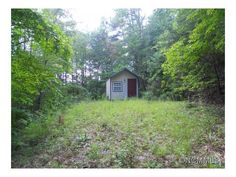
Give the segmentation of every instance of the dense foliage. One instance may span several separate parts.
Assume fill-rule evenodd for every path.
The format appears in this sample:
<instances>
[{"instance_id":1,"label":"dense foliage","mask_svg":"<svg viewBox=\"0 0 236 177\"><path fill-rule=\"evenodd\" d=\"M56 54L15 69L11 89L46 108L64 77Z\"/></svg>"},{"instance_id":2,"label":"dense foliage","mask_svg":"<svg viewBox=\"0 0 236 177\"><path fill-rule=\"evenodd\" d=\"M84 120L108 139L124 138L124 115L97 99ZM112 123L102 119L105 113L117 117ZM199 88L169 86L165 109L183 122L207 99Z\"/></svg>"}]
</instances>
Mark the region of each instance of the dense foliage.
<instances>
[{"instance_id":1,"label":"dense foliage","mask_svg":"<svg viewBox=\"0 0 236 177\"><path fill-rule=\"evenodd\" d=\"M164 72L172 77L172 79L176 80L182 84L175 88L175 89L179 91L204 94L204 96L208 96L207 100L210 100L210 96L214 100L218 96L221 100L224 95L224 25L224 11L220 10L214 10L187 10L180 12L177 18L176 26L177 32L181 34L187 31L186 35L181 35L177 41L166 51L167 60L163 65ZM183 23L183 19L190 22L187 25Z\"/></svg>"},{"instance_id":2,"label":"dense foliage","mask_svg":"<svg viewBox=\"0 0 236 177\"><path fill-rule=\"evenodd\" d=\"M95 100L105 98L105 82L110 75L126 67L138 75L141 81L140 96L147 99L174 100L190 100L224 104L224 91L225 35L225 15L223 9L157 9L148 17L142 16L142 9L115 9L113 18L107 19L103 18L98 29L91 32L81 32L76 29L76 23L70 16L70 12L62 9L12 9L11 41L12 73L12 139L13 151L37 142L26 141L25 131L37 131L36 127L31 127L36 122L46 121L48 117L60 117L66 108L71 103L90 99ZM40 129L37 135L46 134Z\"/></svg>"},{"instance_id":3,"label":"dense foliage","mask_svg":"<svg viewBox=\"0 0 236 177\"><path fill-rule=\"evenodd\" d=\"M63 106L65 93L65 89L60 81L56 76L58 73L65 71L69 71L71 63L70 62L73 50L69 39L57 24L53 23L47 13L29 9L14 9L12 12L12 111L13 141L16 140L20 129L25 126L33 119L33 120L42 115L41 113L47 113L50 111L55 111L58 107Z\"/></svg>"}]
</instances>

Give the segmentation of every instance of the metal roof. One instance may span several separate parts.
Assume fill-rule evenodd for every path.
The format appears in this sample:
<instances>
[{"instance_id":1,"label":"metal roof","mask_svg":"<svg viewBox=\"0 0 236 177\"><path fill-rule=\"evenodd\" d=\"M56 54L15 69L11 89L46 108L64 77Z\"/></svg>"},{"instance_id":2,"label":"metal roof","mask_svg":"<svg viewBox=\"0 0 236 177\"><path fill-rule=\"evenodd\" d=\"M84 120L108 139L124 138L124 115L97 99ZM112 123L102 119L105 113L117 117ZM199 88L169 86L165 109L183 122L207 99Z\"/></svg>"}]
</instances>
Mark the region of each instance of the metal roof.
<instances>
[{"instance_id":1,"label":"metal roof","mask_svg":"<svg viewBox=\"0 0 236 177\"><path fill-rule=\"evenodd\" d=\"M129 70L130 69L125 68L120 71L111 75L108 79L110 79L116 76L125 71L126 71L135 76L138 80L138 85L140 88L140 83L139 76Z\"/></svg>"},{"instance_id":2,"label":"metal roof","mask_svg":"<svg viewBox=\"0 0 236 177\"><path fill-rule=\"evenodd\" d=\"M138 78L139 78L137 75L126 68L125 68L120 71L111 75L109 78L109 79L114 77L125 71L126 71Z\"/></svg>"}]
</instances>

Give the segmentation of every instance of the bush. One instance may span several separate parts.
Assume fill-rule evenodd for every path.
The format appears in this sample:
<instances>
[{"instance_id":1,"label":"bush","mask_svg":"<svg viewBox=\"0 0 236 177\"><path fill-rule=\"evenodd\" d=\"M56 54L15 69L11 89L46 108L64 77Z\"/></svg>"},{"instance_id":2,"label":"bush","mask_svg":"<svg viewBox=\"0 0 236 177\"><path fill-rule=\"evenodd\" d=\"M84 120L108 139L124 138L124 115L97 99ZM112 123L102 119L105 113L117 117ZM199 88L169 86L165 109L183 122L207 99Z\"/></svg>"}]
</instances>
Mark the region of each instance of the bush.
<instances>
[{"instance_id":1,"label":"bush","mask_svg":"<svg viewBox=\"0 0 236 177\"><path fill-rule=\"evenodd\" d=\"M88 91L90 94L90 98L94 100L102 99L103 97L103 95L105 91L105 83L106 85L105 81L101 81L92 79L90 80L86 83L86 86L85 86Z\"/></svg>"},{"instance_id":2,"label":"bush","mask_svg":"<svg viewBox=\"0 0 236 177\"><path fill-rule=\"evenodd\" d=\"M165 92L167 93L162 93L159 98L161 100L172 100L173 96L174 95L170 92Z\"/></svg>"},{"instance_id":3,"label":"bush","mask_svg":"<svg viewBox=\"0 0 236 177\"><path fill-rule=\"evenodd\" d=\"M30 112L24 109L20 109L13 107L11 111L12 115L12 127L14 127L16 129L24 128L27 125L28 121L30 118L31 117Z\"/></svg>"},{"instance_id":4,"label":"bush","mask_svg":"<svg viewBox=\"0 0 236 177\"><path fill-rule=\"evenodd\" d=\"M24 133L25 140L31 143L32 144L37 144L39 140L45 137L48 133L48 129L47 125L45 126L44 127L44 123L40 123L37 121L33 122L29 125L29 126L25 128Z\"/></svg>"},{"instance_id":5,"label":"bush","mask_svg":"<svg viewBox=\"0 0 236 177\"><path fill-rule=\"evenodd\" d=\"M65 85L63 89L64 89L64 94L68 97L70 101L74 101L75 102L88 99L90 96L90 95L87 89L86 89L80 85L79 85L76 83L71 83L66 85Z\"/></svg>"},{"instance_id":6,"label":"bush","mask_svg":"<svg viewBox=\"0 0 236 177\"><path fill-rule=\"evenodd\" d=\"M77 102L82 100L89 99L89 94L87 90L81 86L73 83L64 85L58 82L57 88L53 88L47 89L42 92L41 98L36 97L35 106L31 107L12 107L12 148L15 150L23 146L32 144L36 144L42 139L50 132L56 132L54 127L51 126L59 121L55 120L68 106L74 102ZM37 109L34 108L37 107Z\"/></svg>"},{"instance_id":7,"label":"bush","mask_svg":"<svg viewBox=\"0 0 236 177\"><path fill-rule=\"evenodd\" d=\"M12 115L11 119L12 125L11 123L12 129L11 133L12 143L12 149L15 150L21 147L26 145L24 141L24 137L22 135L23 132L21 131L23 130L33 121L31 120L37 119L41 116L37 114L34 114L28 110L24 109L20 109L13 107L11 111Z\"/></svg>"},{"instance_id":8,"label":"bush","mask_svg":"<svg viewBox=\"0 0 236 177\"><path fill-rule=\"evenodd\" d=\"M157 97L153 95L153 93L149 91L145 91L147 92L141 92L141 97L144 99L149 100L153 100L157 99Z\"/></svg>"}]
</instances>

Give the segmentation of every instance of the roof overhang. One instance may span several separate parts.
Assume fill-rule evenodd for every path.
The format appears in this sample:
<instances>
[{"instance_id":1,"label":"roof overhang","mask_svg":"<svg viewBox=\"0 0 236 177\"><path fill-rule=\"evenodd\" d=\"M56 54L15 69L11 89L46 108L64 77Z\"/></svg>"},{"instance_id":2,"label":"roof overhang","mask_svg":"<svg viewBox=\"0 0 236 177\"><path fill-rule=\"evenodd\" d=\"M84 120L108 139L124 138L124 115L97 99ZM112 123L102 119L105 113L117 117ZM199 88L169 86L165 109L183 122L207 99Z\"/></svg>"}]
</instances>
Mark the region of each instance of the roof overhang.
<instances>
[{"instance_id":1,"label":"roof overhang","mask_svg":"<svg viewBox=\"0 0 236 177\"><path fill-rule=\"evenodd\" d=\"M125 68L120 71L111 75L108 79L111 79L116 76L122 73L122 72L126 72L125 71L136 77L138 80L138 85L140 88L140 83L139 76L132 72L126 68Z\"/></svg>"}]
</instances>

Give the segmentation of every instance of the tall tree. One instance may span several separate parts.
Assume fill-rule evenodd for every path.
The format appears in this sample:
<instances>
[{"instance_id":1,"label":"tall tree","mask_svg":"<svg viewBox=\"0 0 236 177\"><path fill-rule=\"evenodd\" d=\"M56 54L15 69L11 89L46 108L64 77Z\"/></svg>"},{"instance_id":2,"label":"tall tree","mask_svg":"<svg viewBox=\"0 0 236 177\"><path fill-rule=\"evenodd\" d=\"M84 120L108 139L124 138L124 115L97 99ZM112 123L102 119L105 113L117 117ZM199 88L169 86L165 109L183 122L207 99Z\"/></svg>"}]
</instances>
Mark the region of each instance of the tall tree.
<instances>
[{"instance_id":1,"label":"tall tree","mask_svg":"<svg viewBox=\"0 0 236 177\"><path fill-rule=\"evenodd\" d=\"M141 84L143 89L145 90L147 85L146 79L147 77L147 66L145 61L146 59L146 37L144 34L144 21L145 17L141 14L141 9L116 9L115 11L115 15L111 22L111 26L114 34L119 40L120 38L120 43L122 44L123 52L124 59L127 61L126 67L128 67L139 75L140 75Z\"/></svg>"},{"instance_id":2,"label":"tall tree","mask_svg":"<svg viewBox=\"0 0 236 177\"><path fill-rule=\"evenodd\" d=\"M159 97L163 94L167 95L171 92L171 88L169 84L171 83L171 81L169 77L163 75L163 70L161 66L165 62L166 58L164 52L169 48L171 44L175 41L176 35L173 29L173 24L175 19L176 11L177 10L162 9L158 9L153 12L153 13L149 18L148 25L147 23L146 31L148 38L147 53L148 51L149 56L147 56L147 64L148 78L147 76L148 84L148 91L154 96Z\"/></svg>"},{"instance_id":3,"label":"tall tree","mask_svg":"<svg viewBox=\"0 0 236 177\"><path fill-rule=\"evenodd\" d=\"M206 99L212 99L216 97L220 97L222 101L224 94L224 31L224 10L218 9L209 9L205 10L198 9L200 10L181 10L177 17L176 24L177 32L182 34L178 41L173 44L166 52L167 60L163 65L164 71L174 79L182 83L176 89L180 91L186 91L192 93L197 93L204 94Z\"/></svg>"},{"instance_id":4,"label":"tall tree","mask_svg":"<svg viewBox=\"0 0 236 177\"><path fill-rule=\"evenodd\" d=\"M46 16L35 10L27 9L12 9L12 102L15 107L31 107L35 110L40 110L43 97L49 92L59 96L59 90L56 89L59 82L55 76L59 73L70 68L70 61L72 54L72 49L70 43L70 41L57 24L51 23L48 16Z\"/></svg>"}]
</instances>

